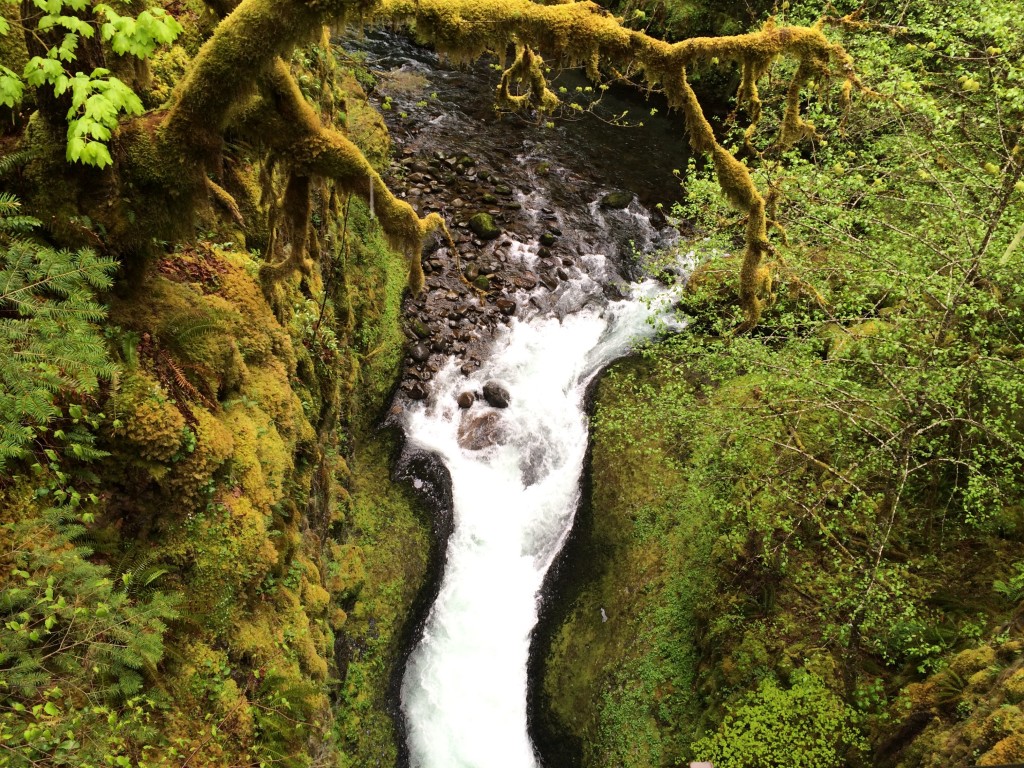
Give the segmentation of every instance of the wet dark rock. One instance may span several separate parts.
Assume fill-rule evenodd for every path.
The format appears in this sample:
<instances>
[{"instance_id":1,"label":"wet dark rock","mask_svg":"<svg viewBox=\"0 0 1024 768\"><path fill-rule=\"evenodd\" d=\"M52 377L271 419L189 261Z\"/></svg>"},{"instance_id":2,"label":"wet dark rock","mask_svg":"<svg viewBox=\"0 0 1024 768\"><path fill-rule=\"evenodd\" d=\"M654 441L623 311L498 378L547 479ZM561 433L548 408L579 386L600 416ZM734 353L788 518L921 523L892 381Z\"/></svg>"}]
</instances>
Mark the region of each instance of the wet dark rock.
<instances>
[{"instance_id":1,"label":"wet dark rock","mask_svg":"<svg viewBox=\"0 0 1024 768\"><path fill-rule=\"evenodd\" d=\"M493 205L498 203L499 201L498 197L490 193L486 193L481 198L484 203L489 205Z\"/></svg>"},{"instance_id":2,"label":"wet dark rock","mask_svg":"<svg viewBox=\"0 0 1024 768\"><path fill-rule=\"evenodd\" d=\"M508 390L498 382L492 380L484 384L483 389L483 394L484 398L488 404L496 408L506 408L510 404L511 400Z\"/></svg>"},{"instance_id":3,"label":"wet dark rock","mask_svg":"<svg viewBox=\"0 0 1024 768\"><path fill-rule=\"evenodd\" d=\"M500 195L509 195L512 193L512 189L507 185L503 184L499 184L495 186L495 192Z\"/></svg>"},{"instance_id":4,"label":"wet dark rock","mask_svg":"<svg viewBox=\"0 0 1024 768\"><path fill-rule=\"evenodd\" d=\"M556 274L558 278L562 280L566 280L570 279L569 273L562 267L558 267L556 270Z\"/></svg>"},{"instance_id":5,"label":"wet dark rock","mask_svg":"<svg viewBox=\"0 0 1024 768\"><path fill-rule=\"evenodd\" d=\"M496 304L499 311L506 315L511 315L515 313L517 306L516 301L505 297L497 299Z\"/></svg>"},{"instance_id":6,"label":"wet dark rock","mask_svg":"<svg viewBox=\"0 0 1024 768\"><path fill-rule=\"evenodd\" d=\"M457 396L456 400L460 408L467 409L471 407L475 401L475 396L473 392L468 391L464 391Z\"/></svg>"},{"instance_id":7,"label":"wet dark rock","mask_svg":"<svg viewBox=\"0 0 1024 768\"><path fill-rule=\"evenodd\" d=\"M480 272L479 267L475 264L468 264L465 268L463 273L466 279L471 282L477 279Z\"/></svg>"},{"instance_id":8,"label":"wet dark rock","mask_svg":"<svg viewBox=\"0 0 1024 768\"><path fill-rule=\"evenodd\" d=\"M517 286L526 290L532 290L538 284L539 278L533 272L525 271L515 278L515 282Z\"/></svg>"},{"instance_id":9,"label":"wet dark rock","mask_svg":"<svg viewBox=\"0 0 1024 768\"><path fill-rule=\"evenodd\" d=\"M428 360L430 355L430 351L426 345L421 342L419 343L413 344L409 350L409 355L415 362L424 362Z\"/></svg>"},{"instance_id":10,"label":"wet dark rock","mask_svg":"<svg viewBox=\"0 0 1024 768\"><path fill-rule=\"evenodd\" d=\"M612 209L626 209L635 197L634 193L623 190L617 190L609 193L603 196L600 201L601 207Z\"/></svg>"},{"instance_id":11,"label":"wet dark rock","mask_svg":"<svg viewBox=\"0 0 1024 768\"><path fill-rule=\"evenodd\" d=\"M484 240L490 240L495 239L501 234L501 230L495 223L492 215L482 212L471 217L468 223L469 228L479 237Z\"/></svg>"},{"instance_id":12,"label":"wet dark rock","mask_svg":"<svg viewBox=\"0 0 1024 768\"><path fill-rule=\"evenodd\" d=\"M413 318L410 323L410 328L413 334L420 338L426 338L430 336L430 330L426 323L418 318Z\"/></svg>"},{"instance_id":13,"label":"wet dark rock","mask_svg":"<svg viewBox=\"0 0 1024 768\"><path fill-rule=\"evenodd\" d=\"M480 275L473 281L473 285L478 289L482 291L486 291L490 290L490 279L484 275Z\"/></svg>"},{"instance_id":14,"label":"wet dark rock","mask_svg":"<svg viewBox=\"0 0 1024 768\"><path fill-rule=\"evenodd\" d=\"M428 394L427 387L422 383L417 381L412 383L406 390L409 397L414 400L423 400L427 398Z\"/></svg>"},{"instance_id":15,"label":"wet dark rock","mask_svg":"<svg viewBox=\"0 0 1024 768\"><path fill-rule=\"evenodd\" d=\"M492 411L475 414L465 413L458 429L458 439L460 446L468 450L481 450L488 447L504 443L508 438L508 433L499 413Z\"/></svg>"},{"instance_id":16,"label":"wet dark rock","mask_svg":"<svg viewBox=\"0 0 1024 768\"><path fill-rule=\"evenodd\" d=\"M609 283L603 286L603 293L605 297L611 300L620 300L628 298L628 292L625 290L623 285L618 283Z\"/></svg>"},{"instance_id":17,"label":"wet dark rock","mask_svg":"<svg viewBox=\"0 0 1024 768\"><path fill-rule=\"evenodd\" d=\"M541 314L546 314L550 311L552 304L551 299L545 296L535 295L530 297L530 304L536 308Z\"/></svg>"},{"instance_id":18,"label":"wet dark rock","mask_svg":"<svg viewBox=\"0 0 1024 768\"><path fill-rule=\"evenodd\" d=\"M557 277L553 274L549 272L545 272L540 276L540 280L549 290L553 291L557 289L559 283Z\"/></svg>"}]
</instances>

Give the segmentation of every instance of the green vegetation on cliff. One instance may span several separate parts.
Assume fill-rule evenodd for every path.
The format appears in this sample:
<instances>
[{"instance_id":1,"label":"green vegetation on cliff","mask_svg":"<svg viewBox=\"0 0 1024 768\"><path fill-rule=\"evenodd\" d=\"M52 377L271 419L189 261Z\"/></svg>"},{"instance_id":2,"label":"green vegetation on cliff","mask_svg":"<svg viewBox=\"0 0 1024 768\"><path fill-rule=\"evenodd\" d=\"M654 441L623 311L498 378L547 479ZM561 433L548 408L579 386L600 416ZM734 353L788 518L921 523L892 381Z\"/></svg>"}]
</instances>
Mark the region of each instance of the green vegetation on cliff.
<instances>
[{"instance_id":1,"label":"green vegetation on cliff","mask_svg":"<svg viewBox=\"0 0 1024 768\"><path fill-rule=\"evenodd\" d=\"M425 576L430 526L409 495L390 481L391 441L375 429L397 375L404 344L398 314L409 273L406 257L390 249L373 213L363 201L329 182L308 183L300 222L293 207L294 173L273 155L243 143L229 148L226 169L195 213L195 227L171 242L153 240L131 258L111 293L116 261L96 252L119 254L109 227L74 207L77 194L90 198L86 211L110 191L85 172L61 169L54 152L64 141L37 125L5 137L1 171L26 202L4 192L0 206L0 382L0 585L0 766L391 765L397 752L387 691L407 613ZM366 157L381 163L389 151L383 124L326 39L294 58L296 79L316 72L318 88L308 96L323 116L352 132ZM149 104L168 94L189 54L176 46L166 61L154 59L155 78L134 83ZM202 32L186 22L184 39ZM60 251L52 243L87 244Z\"/></svg>"},{"instance_id":2,"label":"green vegetation on cliff","mask_svg":"<svg viewBox=\"0 0 1024 768\"><path fill-rule=\"evenodd\" d=\"M843 44L857 62L862 82L877 94L846 113L825 102L809 107L808 119L828 133L789 153L755 139L742 150L769 194L772 220L786 233L773 261L775 301L749 336L730 336L737 321L732 264L742 228L699 167L690 168L684 213L698 226L694 244L706 258L690 279L681 310L692 319L689 330L614 368L597 390L587 532L579 546L591 575L575 591L553 638L542 689L553 719L546 729L568 733L563 747L583 765L674 765L687 759L712 759L716 766L995 765L1024 760L1024 726L1017 688L1024 657L1017 590L1023 547L1024 400L1020 232L1024 232L1024 100L1020 89L1024 28L1007 3L988 3L983 13L953 4L876 5L840 23ZM730 117L719 126L740 148L749 139ZM812 18L824 9L793 3L786 20Z\"/></svg>"}]
</instances>

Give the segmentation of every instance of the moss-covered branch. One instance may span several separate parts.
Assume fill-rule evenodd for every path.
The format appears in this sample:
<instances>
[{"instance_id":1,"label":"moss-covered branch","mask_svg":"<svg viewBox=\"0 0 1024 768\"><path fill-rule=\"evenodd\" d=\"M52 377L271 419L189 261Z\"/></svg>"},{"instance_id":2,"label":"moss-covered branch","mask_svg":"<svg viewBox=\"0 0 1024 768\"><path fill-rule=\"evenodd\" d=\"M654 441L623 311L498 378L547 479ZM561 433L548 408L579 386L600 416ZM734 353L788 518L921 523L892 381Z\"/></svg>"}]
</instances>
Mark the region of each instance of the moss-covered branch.
<instances>
[{"instance_id":1,"label":"moss-covered branch","mask_svg":"<svg viewBox=\"0 0 1024 768\"><path fill-rule=\"evenodd\" d=\"M289 162L297 175L331 177L344 189L371 201L382 227L392 244L410 256L412 288L418 291L424 282L418 256L424 234L444 223L437 214L421 219L410 206L394 197L359 149L347 137L325 125L304 98L280 56L312 34L320 34L325 22L365 13L367 5L357 2L315 2L243 0L219 25L199 53L173 97L171 108L159 134L170 154L189 154L191 163L209 161L217 155L225 128L233 121L243 122L282 158ZM292 253L287 264L300 264L304 253ZM258 88L267 96L253 100Z\"/></svg>"},{"instance_id":2,"label":"moss-covered branch","mask_svg":"<svg viewBox=\"0 0 1024 768\"><path fill-rule=\"evenodd\" d=\"M419 255L423 239L429 232L445 224L437 213L421 219L409 204L395 197L357 146L341 133L323 124L313 107L306 101L284 62L277 58L259 84L264 97L252 101L240 114L236 129L252 136L273 150L280 159L288 163L295 175L329 177L345 192L353 193L372 203L372 209L392 247L405 253L410 261L410 286L416 292L424 285Z\"/></svg>"},{"instance_id":3,"label":"moss-covered branch","mask_svg":"<svg viewBox=\"0 0 1024 768\"><path fill-rule=\"evenodd\" d=\"M683 110L694 150L711 155L721 187L732 204L747 216L746 247L741 274L740 301L746 317L739 331L754 327L771 292L771 279L764 261L769 249L765 201L746 168L718 142L686 77L689 67L713 61L738 64L743 74L737 98L750 109L752 135L761 111L757 82L779 56L793 59L799 64L789 87L779 141L786 146L814 132L800 115L800 91L812 79L842 78L844 100L857 81L848 55L815 27L776 27L773 21L751 34L713 38L695 38L672 44L623 27L620 21L590 1L543 6L527 0L381 0L373 4L360 0L243 0L217 27L178 88L163 129L164 140L214 157L224 130L234 117L243 121L301 174L334 178L345 189L371 200L388 238L408 253L415 253L425 231L443 224L436 215L421 220L409 205L394 198L359 150L343 135L322 125L278 57L334 19L376 16L414 25L417 34L456 59L472 59L487 51L503 52L515 45L517 56L502 77L497 100L510 107L531 105L546 111L558 105L558 98L547 86L538 50L569 64L585 64L593 77L600 61L637 67L651 85L661 84L672 107ZM259 83L264 93L254 111L251 99ZM423 281L419 270L413 267L414 288ZM523 94L513 93L513 83L523 84ZM249 99L249 109L239 109Z\"/></svg>"},{"instance_id":4,"label":"moss-covered branch","mask_svg":"<svg viewBox=\"0 0 1024 768\"><path fill-rule=\"evenodd\" d=\"M714 61L737 64L743 72L737 100L748 107L753 121L747 135L752 135L761 112L757 82L780 56L795 59L798 65L787 92L786 109L778 141L787 146L814 132L812 126L800 117L800 92L810 79L842 78L844 101L857 81L850 59L842 47L829 41L818 27L777 27L771 20L759 32L714 38L695 38L672 44L623 27L617 19L591 1L542 6L527 0L509 0L494 4L477 0L382 0L377 13L413 24L418 35L457 59L472 59L489 50L501 53L514 44L518 55L500 81L498 100L509 107L528 104L545 111L556 107L559 99L546 86L540 61L533 48L570 65L584 64L593 77L596 61L638 67L649 84L662 86L672 107L683 111L694 150L711 155L721 188L733 205L747 215L746 248L741 272L740 299L745 318L738 332L753 328L771 294L771 278L763 259L771 251L767 235L766 203L745 166L719 144L686 77L689 67ZM513 81L526 85L523 95L511 94L509 87Z\"/></svg>"}]
</instances>

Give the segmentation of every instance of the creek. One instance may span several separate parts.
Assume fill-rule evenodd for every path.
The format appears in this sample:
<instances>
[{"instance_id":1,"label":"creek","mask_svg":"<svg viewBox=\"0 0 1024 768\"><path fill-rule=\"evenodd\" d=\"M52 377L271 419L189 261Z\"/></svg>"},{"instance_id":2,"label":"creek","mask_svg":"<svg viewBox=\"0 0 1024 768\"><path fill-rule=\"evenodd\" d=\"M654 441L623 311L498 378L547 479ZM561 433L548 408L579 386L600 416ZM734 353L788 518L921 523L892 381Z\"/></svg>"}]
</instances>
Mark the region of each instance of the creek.
<instances>
[{"instance_id":1,"label":"creek","mask_svg":"<svg viewBox=\"0 0 1024 768\"><path fill-rule=\"evenodd\" d=\"M421 210L441 210L453 224L460 261L442 247L426 258L428 292L404 307L411 342L406 377L391 413L406 433L406 451L439 457L451 478L451 522L441 578L404 669L399 690L410 764L415 768L533 768L541 764L528 733L528 659L546 574L571 530L587 448L586 390L604 366L666 327L678 327L671 315L676 289L642 275L646 254L672 247L678 236L654 207L680 195L673 169L686 167L681 120L650 116L651 105L631 93L607 93L603 107L616 114L625 110L644 116L645 128L614 128L591 115L553 128L516 117L497 118L492 110L496 73L485 64L464 68L446 67L434 54L393 35L377 33L354 43L374 69L388 72L375 99L386 98L389 128L400 152L389 183ZM491 214L503 232L486 240L467 227L469 217L480 210ZM625 207L602 205L602 195L615 189L635 193ZM689 257L682 256L670 268L681 274ZM473 290L457 269L473 280L486 279Z\"/></svg>"}]
</instances>

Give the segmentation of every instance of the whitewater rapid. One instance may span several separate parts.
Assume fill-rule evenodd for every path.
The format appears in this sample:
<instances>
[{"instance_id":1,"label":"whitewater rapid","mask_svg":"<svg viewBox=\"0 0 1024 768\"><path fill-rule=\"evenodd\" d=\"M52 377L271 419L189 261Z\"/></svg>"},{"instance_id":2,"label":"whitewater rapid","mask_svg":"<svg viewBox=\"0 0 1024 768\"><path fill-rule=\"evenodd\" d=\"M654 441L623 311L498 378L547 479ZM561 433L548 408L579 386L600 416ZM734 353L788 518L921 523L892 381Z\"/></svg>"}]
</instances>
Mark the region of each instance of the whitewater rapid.
<instances>
[{"instance_id":1,"label":"whitewater rapid","mask_svg":"<svg viewBox=\"0 0 1024 768\"><path fill-rule=\"evenodd\" d=\"M426 621L422 638L408 660L401 691L412 768L534 768L539 765L527 731L527 668L530 634L537 620L539 594L545 574L569 533L577 503L587 443L586 385L604 366L656 332L656 318L669 323L674 291L652 280L627 287L628 298L609 302L603 295L603 256L590 256L587 273L561 286L551 313L537 311L513 320L479 370L467 378L452 359L435 377L431 399L409 410L404 425L410 446L440 455L453 482L454 520L439 595ZM488 381L498 381L512 396L508 408L494 409L478 396ZM479 394L471 409L460 410L455 398L466 390ZM464 433L463 443L491 443L476 451L459 444L460 425ZM520 256L529 261L533 255L523 247Z\"/></svg>"}]
</instances>

